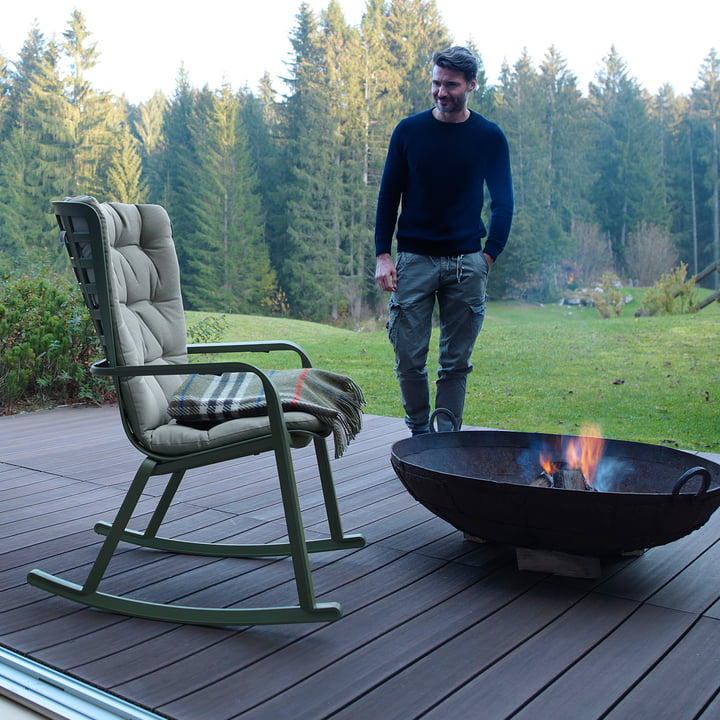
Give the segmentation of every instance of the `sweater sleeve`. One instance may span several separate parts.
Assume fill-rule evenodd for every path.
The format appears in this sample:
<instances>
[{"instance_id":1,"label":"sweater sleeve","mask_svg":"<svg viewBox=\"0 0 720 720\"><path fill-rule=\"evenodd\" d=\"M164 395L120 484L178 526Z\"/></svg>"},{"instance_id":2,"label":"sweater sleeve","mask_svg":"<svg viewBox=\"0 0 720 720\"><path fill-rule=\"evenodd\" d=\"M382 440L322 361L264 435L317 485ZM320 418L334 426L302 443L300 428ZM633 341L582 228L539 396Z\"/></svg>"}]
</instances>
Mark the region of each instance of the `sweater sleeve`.
<instances>
[{"instance_id":1,"label":"sweater sleeve","mask_svg":"<svg viewBox=\"0 0 720 720\"><path fill-rule=\"evenodd\" d=\"M509 237L514 208L514 201L508 142L503 132L497 127L497 138L496 149L486 177L486 181L491 201L490 206L491 214L487 237L484 250L494 261L503 250Z\"/></svg>"},{"instance_id":2,"label":"sweater sleeve","mask_svg":"<svg viewBox=\"0 0 720 720\"><path fill-rule=\"evenodd\" d=\"M391 252L393 236L396 227L398 211L406 177L406 160L399 127L396 127L391 137L378 195L375 229L375 243L376 255Z\"/></svg>"}]
</instances>

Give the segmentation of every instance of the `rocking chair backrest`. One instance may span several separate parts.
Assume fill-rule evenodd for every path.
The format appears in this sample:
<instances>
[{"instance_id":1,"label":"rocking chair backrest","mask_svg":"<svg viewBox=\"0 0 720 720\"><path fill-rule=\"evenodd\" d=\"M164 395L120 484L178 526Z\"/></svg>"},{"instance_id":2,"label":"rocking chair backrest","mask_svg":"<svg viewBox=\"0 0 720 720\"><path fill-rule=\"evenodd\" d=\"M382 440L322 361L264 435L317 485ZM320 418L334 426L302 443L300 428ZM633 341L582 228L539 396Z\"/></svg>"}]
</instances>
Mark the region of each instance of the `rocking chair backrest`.
<instances>
[{"instance_id":1,"label":"rocking chair backrest","mask_svg":"<svg viewBox=\"0 0 720 720\"><path fill-rule=\"evenodd\" d=\"M179 269L169 216L161 206L146 204L101 203L87 195L52 204L65 237L68 251L110 365L115 367L180 363L187 362L185 321L180 289ZM169 399L182 379L177 376L127 378L116 382L119 405L129 430L142 445L154 429L168 422L167 408Z\"/></svg>"}]
</instances>

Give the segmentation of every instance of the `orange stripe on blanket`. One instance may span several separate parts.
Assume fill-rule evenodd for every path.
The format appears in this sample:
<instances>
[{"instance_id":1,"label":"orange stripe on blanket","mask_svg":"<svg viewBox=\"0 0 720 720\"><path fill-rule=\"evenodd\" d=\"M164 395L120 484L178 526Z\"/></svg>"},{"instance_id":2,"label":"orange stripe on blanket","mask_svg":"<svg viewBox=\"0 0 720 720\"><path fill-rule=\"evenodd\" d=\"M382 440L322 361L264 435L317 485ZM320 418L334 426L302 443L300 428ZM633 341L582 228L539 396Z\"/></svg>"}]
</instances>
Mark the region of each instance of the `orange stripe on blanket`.
<instances>
[{"instance_id":1,"label":"orange stripe on blanket","mask_svg":"<svg viewBox=\"0 0 720 720\"><path fill-rule=\"evenodd\" d=\"M295 394L290 404L295 404L299 401L301 394L303 385L308 373L308 369L304 368L301 373L296 387Z\"/></svg>"}]
</instances>

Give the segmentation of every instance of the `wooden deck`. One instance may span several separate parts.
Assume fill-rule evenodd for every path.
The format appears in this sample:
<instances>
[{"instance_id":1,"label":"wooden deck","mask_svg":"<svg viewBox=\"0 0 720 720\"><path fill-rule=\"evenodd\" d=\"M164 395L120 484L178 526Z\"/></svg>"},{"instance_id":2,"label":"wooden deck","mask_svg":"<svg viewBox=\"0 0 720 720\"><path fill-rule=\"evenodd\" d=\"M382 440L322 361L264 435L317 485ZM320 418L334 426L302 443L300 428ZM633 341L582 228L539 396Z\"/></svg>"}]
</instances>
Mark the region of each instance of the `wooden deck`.
<instances>
[{"instance_id":1,"label":"wooden deck","mask_svg":"<svg viewBox=\"0 0 720 720\"><path fill-rule=\"evenodd\" d=\"M407 434L401 420L368 416L362 434L333 466L346 530L364 532L369 545L360 551L313 556L315 585L322 599L341 601L346 615L335 624L226 629L175 625L127 618L85 609L26 585L25 575L34 566L81 581L100 539L91 531L94 519L109 519L140 458L124 437L115 408L65 408L0 418L0 645L163 716L179 720L274 720L456 718L584 719L589 718L720 718L720 512L698 531L674 543L604 565L600 580L582 580L518 571L512 548L466 542L461 534L414 502L397 480L388 462L390 445ZM270 597L291 600L288 562L171 557L127 546L113 562L111 585L135 588L135 595L199 603L210 597L220 605ZM227 464L188 475L170 519L175 534L215 540L244 533L267 538L283 535L278 497L271 479L269 458L249 460L250 475L235 476ZM319 494L305 451L298 451L296 460L308 534L324 531Z\"/></svg>"}]
</instances>

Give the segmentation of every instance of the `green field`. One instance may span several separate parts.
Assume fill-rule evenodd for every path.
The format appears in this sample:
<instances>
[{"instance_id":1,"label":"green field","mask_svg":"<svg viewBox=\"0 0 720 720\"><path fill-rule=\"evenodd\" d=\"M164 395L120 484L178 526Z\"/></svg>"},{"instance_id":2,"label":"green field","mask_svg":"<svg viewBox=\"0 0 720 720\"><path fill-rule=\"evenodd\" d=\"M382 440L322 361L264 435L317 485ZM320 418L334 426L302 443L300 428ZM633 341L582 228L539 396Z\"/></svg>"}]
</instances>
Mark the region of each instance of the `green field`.
<instances>
[{"instance_id":1,"label":"green field","mask_svg":"<svg viewBox=\"0 0 720 720\"><path fill-rule=\"evenodd\" d=\"M511 303L488 303L485 325L474 351L464 424L510 430L578 434L585 423L598 424L604 437L655 443L692 450L720 452L720 304L715 303L695 314L636 318L637 298L616 318L602 320L595 308L572 308L554 305L534 306ZM352 376L364 389L369 414L403 417L393 367L393 355L384 330L357 332L305 322L252 316L229 316L230 326L224 340L290 339L306 348L314 365ZM436 364L437 338L434 334L429 367L433 375ZM264 356L251 361L261 366L269 360ZM203 315L188 313L190 323ZM289 358L273 361L288 364Z\"/></svg>"}]
</instances>

